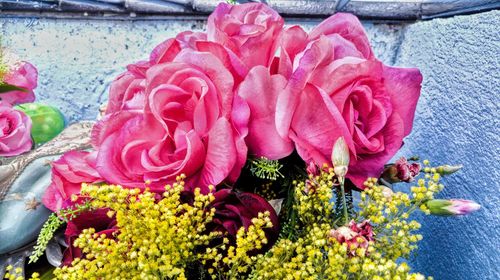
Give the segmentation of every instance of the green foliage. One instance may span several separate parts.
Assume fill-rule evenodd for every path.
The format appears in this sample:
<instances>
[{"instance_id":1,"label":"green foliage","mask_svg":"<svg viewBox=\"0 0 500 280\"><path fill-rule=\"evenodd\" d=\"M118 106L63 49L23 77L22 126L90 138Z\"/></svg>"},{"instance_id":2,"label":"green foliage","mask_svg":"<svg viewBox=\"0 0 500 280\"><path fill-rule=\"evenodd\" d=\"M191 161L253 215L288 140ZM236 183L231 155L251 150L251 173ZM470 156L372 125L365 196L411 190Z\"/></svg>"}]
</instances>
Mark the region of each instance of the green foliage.
<instances>
[{"instance_id":1,"label":"green foliage","mask_svg":"<svg viewBox=\"0 0 500 280\"><path fill-rule=\"evenodd\" d=\"M12 91L19 91L26 92L28 91L24 88L9 84L5 83L4 83L0 81L0 94ZM0 71L2 71L1 68Z\"/></svg>"},{"instance_id":2,"label":"green foliage","mask_svg":"<svg viewBox=\"0 0 500 280\"><path fill-rule=\"evenodd\" d=\"M52 213L42 227L35 246L33 252L29 258L29 263L34 263L43 255L49 241L53 238L54 234L63 224L68 222L78 216L79 213L85 212L91 210L91 206L90 201L86 201L81 204L77 204L70 208L65 209L61 209L58 213Z\"/></svg>"},{"instance_id":3,"label":"green foliage","mask_svg":"<svg viewBox=\"0 0 500 280\"><path fill-rule=\"evenodd\" d=\"M342 194L340 189L338 186L333 188L333 192L335 196L335 216L336 220L340 223L344 220L343 218L344 212L343 214ZM348 215L349 219L355 218L356 214L356 213L354 209L353 197L352 190L351 191L350 189L345 191L345 196L347 208Z\"/></svg>"},{"instance_id":4,"label":"green foliage","mask_svg":"<svg viewBox=\"0 0 500 280\"><path fill-rule=\"evenodd\" d=\"M80 204L76 204L73 206L65 209L61 209L58 213L60 213L58 215L64 222L68 222L73 219L77 217L79 213L81 213L96 209L91 206L91 200L87 200Z\"/></svg>"},{"instance_id":5,"label":"green foliage","mask_svg":"<svg viewBox=\"0 0 500 280\"><path fill-rule=\"evenodd\" d=\"M54 234L65 222L59 218L56 213L52 213L44 224L41 230L39 235L33 252L29 258L29 263L34 263L43 255L49 241L53 238Z\"/></svg>"},{"instance_id":6,"label":"green foliage","mask_svg":"<svg viewBox=\"0 0 500 280\"><path fill-rule=\"evenodd\" d=\"M280 171L283 166L279 161L275 160L270 160L264 157L260 157L262 158L254 159L250 160L249 165L249 169L252 174L257 177L261 179L266 179L274 181L280 178L284 178L283 174Z\"/></svg>"}]
</instances>

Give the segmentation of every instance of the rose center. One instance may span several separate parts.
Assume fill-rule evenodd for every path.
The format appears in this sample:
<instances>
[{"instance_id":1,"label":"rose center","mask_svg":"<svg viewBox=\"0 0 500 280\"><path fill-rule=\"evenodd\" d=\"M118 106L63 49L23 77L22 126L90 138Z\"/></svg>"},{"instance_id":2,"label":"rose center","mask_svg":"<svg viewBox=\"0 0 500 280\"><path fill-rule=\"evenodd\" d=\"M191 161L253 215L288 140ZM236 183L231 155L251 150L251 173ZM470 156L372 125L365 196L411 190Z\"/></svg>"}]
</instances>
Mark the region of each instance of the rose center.
<instances>
[{"instance_id":1,"label":"rose center","mask_svg":"<svg viewBox=\"0 0 500 280\"><path fill-rule=\"evenodd\" d=\"M8 135L12 132L13 128L13 126L12 122L9 118L3 117L0 116L0 137L3 137Z\"/></svg>"}]
</instances>

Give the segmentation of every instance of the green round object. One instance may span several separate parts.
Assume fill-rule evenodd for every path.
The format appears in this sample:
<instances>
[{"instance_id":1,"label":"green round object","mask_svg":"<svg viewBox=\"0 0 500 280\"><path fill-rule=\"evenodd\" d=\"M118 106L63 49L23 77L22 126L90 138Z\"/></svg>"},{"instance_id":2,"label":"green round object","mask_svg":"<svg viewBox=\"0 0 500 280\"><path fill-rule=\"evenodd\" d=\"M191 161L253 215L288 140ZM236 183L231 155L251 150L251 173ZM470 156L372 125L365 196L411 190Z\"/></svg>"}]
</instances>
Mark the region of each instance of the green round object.
<instances>
[{"instance_id":1,"label":"green round object","mask_svg":"<svg viewBox=\"0 0 500 280\"><path fill-rule=\"evenodd\" d=\"M49 105L37 103L26 103L15 106L15 109L22 111L31 118L32 124L31 135L36 145L42 144L49 141L58 135L65 127L65 122L64 117L60 111L56 108Z\"/></svg>"}]
</instances>

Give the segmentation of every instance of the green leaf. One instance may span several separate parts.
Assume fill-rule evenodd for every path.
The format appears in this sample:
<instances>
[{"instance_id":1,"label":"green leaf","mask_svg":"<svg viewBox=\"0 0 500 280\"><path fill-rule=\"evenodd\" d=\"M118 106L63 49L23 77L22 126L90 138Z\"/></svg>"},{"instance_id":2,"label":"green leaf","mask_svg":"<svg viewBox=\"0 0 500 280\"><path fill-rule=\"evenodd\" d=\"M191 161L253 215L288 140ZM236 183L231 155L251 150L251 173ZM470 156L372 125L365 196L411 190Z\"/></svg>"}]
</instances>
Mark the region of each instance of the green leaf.
<instances>
[{"instance_id":1,"label":"green leaf","mask_svg":"<svg viewBox=\"0 0 500 280\"><path fill-rule=\"evenodd\" d=\"M55 269L55 268L56 267L52 268L47 271L41 275L40 280L50 280L55 278L55 275L53 273Z\"/></svg>"},{"instance_id":2,"label":"green leaf","mask_svg":"<svg viewBox=\"0 0 500 280\"><path fill-rule=\"evenodd\" d=\"M24 88L9 84L5 83L1 83L0 86L0 94L5 93L12 91L17 91L28 92L28 90Z\"/></svg>"}]
</instances>

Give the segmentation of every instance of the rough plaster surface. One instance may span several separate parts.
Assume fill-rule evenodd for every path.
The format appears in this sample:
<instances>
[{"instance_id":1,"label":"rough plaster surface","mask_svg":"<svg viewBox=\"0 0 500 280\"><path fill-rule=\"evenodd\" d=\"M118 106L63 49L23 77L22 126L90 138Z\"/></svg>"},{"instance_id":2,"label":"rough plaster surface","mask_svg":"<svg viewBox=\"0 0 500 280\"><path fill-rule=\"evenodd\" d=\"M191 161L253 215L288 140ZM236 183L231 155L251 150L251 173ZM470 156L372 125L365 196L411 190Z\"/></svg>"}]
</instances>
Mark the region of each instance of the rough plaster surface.
<instances>
[{"instance_id":1,"label":"rough plaster surface","mask_svg":"<svg viewBox=\"0 0 500 280\"><path fill-rule=\"evenodd\" d=\"M19 56L35 65L39 71L39 85L36 91L39 101L48 102L59 107L70 121L95 118L99 104L106 100L108 84L123 70L127 64L146 58L154 46L184 30L204 30L205 22L198 20L124 21L12 18L0 18L0 23L4 46L10 49ZM402 26L375 25L367 23L368 32L373 39L379 55L384 61L391 62L402 30ZM311 28L317 21L300 22L307 29ZM291 24L300 23L295 21Z\"/></svg>"},{"instance_id":2,"label":"rough plaster surface","mask_svg":"<svg viewBox=\"0 0 500 280\"><path fill-rule=\"evenodd\" d=\"M465 167L463 172L448 179L447 197L476 199L484 208L475 215L456 219L422 216L424 240L418 255L412 260L415 270L439 279L500 279L500 274L497 266L500 262L498 194L500 177L498 169L499 135L498 115L500 79L499 63L500 51L499 34L495 28L500 25L500 12L491 12L482 14L416 23L408 26L364 23L377 57L388 64L419 67L424 75L424 85L413 132L401 154L433 159L435 163L463 163ZM202 30L205 22L194 20L133 21L107 21L18 18L0 18L0 23L4 45L38 67L40 73L37 94L40 101L47 102L59 107L70 121L95 118L99 104L106 100L108 83L129 63L146 58L150 50L158 43L182 30ZM318 21L312 20L289 23L300 24L309 30Z\"/></svg>"},{"instance_id":3,"label":"rough plaster surface","mask_svg":"<svg viewBox=\"0 0 500 280\"><path fill-rule=\"evenodd\" d=\"M414 262L414 269L433 276L437 279L500 279L500 226L499 195L500 167L498 163L500 152L500 123L499 119L500 95L500 11L416 23L406 28L395 64L417 66L424 76L422 95L417 110L414 129L405 146L403 154L410 155L417 154L424 158L428 158L437 164L449 163L456 164L461 163L465 166L462 171L445 179L446 190L441 197L474 199L483 206L480 211L470 216L458 218L421 217L424 238Z\"/></svg>"}]
</instances>

